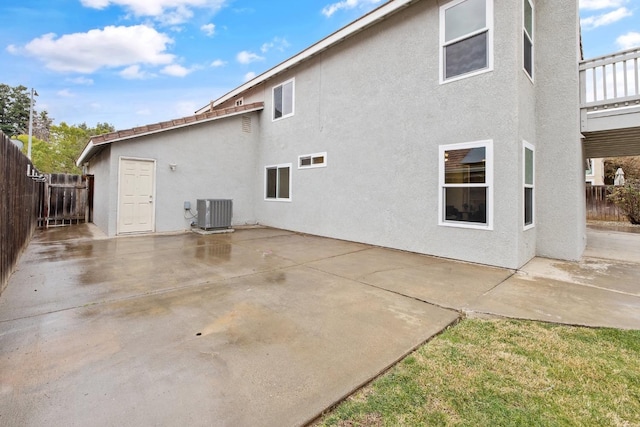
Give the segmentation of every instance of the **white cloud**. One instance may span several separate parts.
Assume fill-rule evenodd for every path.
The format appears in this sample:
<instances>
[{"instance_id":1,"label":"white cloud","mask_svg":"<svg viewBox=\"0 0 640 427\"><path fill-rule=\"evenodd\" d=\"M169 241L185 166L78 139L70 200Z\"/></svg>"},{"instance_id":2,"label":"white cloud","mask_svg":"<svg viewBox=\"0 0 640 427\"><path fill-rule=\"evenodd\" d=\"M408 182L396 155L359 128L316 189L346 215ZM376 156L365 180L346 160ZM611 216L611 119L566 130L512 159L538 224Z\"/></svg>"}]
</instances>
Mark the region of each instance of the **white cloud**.
<instances>
[{"instance_id":1,"label":"white cloud","mask_svg":"<svg viewBox=\"0 0 640 427\"><path fill-rule=\"evenodd\" d=\"M15 45L11 44L6 47L6 51L12 54L18 54L19 52L19 50Z\"/></svg>"},{"instance_id":2,"label":"white cloud","mask_svg":"<svg viewBox=\"0 0 640 427\"><path fill-rule=\"evenodd\" d=\"M211 37L215 35L215 24L211 23L203 25L199 28L208 36Z\"/></svg>"},{"instance_id":3,"label":"white cloud","mask_svg":"<svg viewBox=\"0 0 640 427\"><path fill-rule=\"evenodd\" d=\"M81 85L90 86L94 84L94 80L83 76L79 76L81 77L74 78L70 78L66 79L66 81L79 85Z\"/></svg>"},{"instance_id":4,"label":"white cloud","mask_svg":"<svg viewBox=\"0 0 640 427\"><path fill-rule=\"evenodd\" d=\"M97 29L84 33L77 33L65 35L58 38L52 33L47 34L33 40L25 46L25 52L43 61L49 69L61 72L91 73L102 68L115 68L139 64L162 65L170 64L176 59L174 55L166 53L167 46L174 41L166 35L158 32L154 29L145 25L139 25L130 27L118 26L109 26L101 30Z\"/></svg>"},{"instance_id":5,"label":"white cloud","mask_svg":"<svg viewBox=\"0 0 640 427\"><path fill-rule=\"evenodd\" d=\"M579 0L579 5L580 9L585 10L600 10L605 9L618 8L627 3L628 3L628 0Z\"/></svg>"},{"instance_id":6,"label":"white cloud","mask_svg":"<svg viewBox=\"0 0 640 427\"><path fill-rule=\"evenodd\" d=\"M253 62L260 61L264 60L265 58L258 55L252 52L246 51L242 51L237 54L236 58L239 63L244 64L249 64Z\"/></svg>"},{"instance_id":7,"label":"white cloud","mask_svg":"<svg viewBox=\"0 0 640 427\"><path fill-rule=\"evenodd\" d=\"M261 48L261 53L266 53L270 50L275 49L279 51L284 52L290 45L285 38L276 37L270 42L264 43Z\"/></svg>"},{"instance_id":8,"label":"white cloud","mask_svg":"<svg viewBox=\"0 0 640 427\"><path fill-rule=\"evenodd\" d=\"M227 63L227 62L220 59L216 59L209 65L212 67L216 68L225 66Z\"/></svg>"},{"instance_id":9,"label":"white cloud","mask_svg":"<svg viewBox=\"0 0 640 427\"><path fill-rule=\"evenodd\" d=\"M64 89L57 92L57 96L61 97L70 98L75 97L75 93L74 95L70 90L66 89Z\"/></svg>"},{"instance_id":10,"label":"white cloud","mask_svg":"<svg viewBox=\"0 0 640 427\"><path fill-rule=\"evenodd\" d=\"M164 74L176 77L184 77L194 71L194 69L189 69L182 66L178 64L172 64L163 68L161 71Z\"/></svg>"},{"instance_id":11,"label":"white cloud","mask_svg":"<svg viewBox=\"0 0 640 427\"><path fill-rule=\"evenodd\" d=\"M617 45L623 50L631 49L633 48L640 47L640 33L636 32L629 32L629 33L619 36L616 40Z\"/></svg>"},{"instance_id":12,"label":"white cloud","mask_svg":"<svg viewBox=\"0 0 640 427\"><path fill-rule=\"evenodd\" d=\"M150 74L142 70L140 66L136 64L137 65L132 65L126 68L119 73L121 77L130 80L140 80L145 79L151 77Z\"/></svg>"},{"instance_id":13,"label":"white cloud","mask_svg":"<svg viewBox=\"0 0 640 427\"><path fill-rule=\"evenodd\" d=\"M612 24L624 18L632 16L633 14L631 11L624 7L621 7L611 12L599 15L591 16L580 20L580 23L583 30L589 30L608 25Z\"/></svg>"},{"instance_id":14,"label":"white cloud","mask_svg":"<svg viewBox=\"0 0 640 427\"><path fill-rule=\"evenodd\" d=\"M244 79L245 82L249 81L256 77L256 73L254 72L249 72L245 74Z\"/></svg>"},{"instance_id":15,"label":"white cloud","mask_svg":"<svg viewBox=\"0 0 640 427\"><path fill-rule=\"evenodd\" d=\"M353 9L357 7L365 7L379 3L379 2L383 0L343 0L326 6L322 9L322 13L327 17L331 17L335 13L343 9L347 10L349 9Z\"/></svg>"},{"instance_id":16,"label":"white cloud","mask_svg":"<svg viewBox=\"0 0 640 427\"><path fill-rule=\"evenodd\" d=\"M217 11L225 5L228 0L80 0L83 6L96 9L104 9L110 6L120 6L138 17L153 17L163 24L172 25L176 25L187 21L194 16L193 9L208 9L213 11Z\"/></svg>"}]
</instances>

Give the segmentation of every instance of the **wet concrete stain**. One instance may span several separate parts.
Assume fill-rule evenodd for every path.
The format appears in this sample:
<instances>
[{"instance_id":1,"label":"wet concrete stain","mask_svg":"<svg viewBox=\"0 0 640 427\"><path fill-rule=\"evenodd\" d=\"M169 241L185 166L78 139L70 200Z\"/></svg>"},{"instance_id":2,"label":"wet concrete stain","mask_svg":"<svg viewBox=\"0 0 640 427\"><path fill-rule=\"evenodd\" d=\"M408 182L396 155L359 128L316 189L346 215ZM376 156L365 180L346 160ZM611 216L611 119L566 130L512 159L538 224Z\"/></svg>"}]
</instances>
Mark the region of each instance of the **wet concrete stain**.
<instances>
[{"instance_id":1,"label":"wet concrete stain","mask_svg":"<svg viewBox=\"0 0 640 427\"><path fill-rule=\"evenodd\" d=\"M275 311L270 307L251 302L242 302L236 304L229 310L216 317L214 321L204 326L199 331L203 337L215 335L223 339L225 343L238 346L253 346L267 344L283 344L290 343L292 338L298 331L294 323L285 316Z\"/></svg>"},{"instance_id":2,"label":"wet concrete stain","mask_svg":"<svg viewBox=\"0 0 640 427\"><path fill-rule=\"evenodd\" d=\"M618 261L614 261L597 259L583 259L580 263L559 262L553 263L553 267L565 273L569 276L571 281L578 284L586 285L628 293L640 296L640 270L635 264Z\"/></svg>"}]
</instances>

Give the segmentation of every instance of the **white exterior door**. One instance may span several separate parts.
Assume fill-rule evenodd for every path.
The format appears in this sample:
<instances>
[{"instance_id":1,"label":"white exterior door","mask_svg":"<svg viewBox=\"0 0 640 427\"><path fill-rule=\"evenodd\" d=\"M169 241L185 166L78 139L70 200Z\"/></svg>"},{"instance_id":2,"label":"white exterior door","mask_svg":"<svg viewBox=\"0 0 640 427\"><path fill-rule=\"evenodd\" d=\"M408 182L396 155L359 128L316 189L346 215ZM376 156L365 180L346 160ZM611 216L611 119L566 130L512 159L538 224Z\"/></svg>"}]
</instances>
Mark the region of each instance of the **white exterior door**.
<instances>
[{"instance_id":1,"label":"white exterior door","mask_svg":"<svg viewBox=\"0 0 640 427\"><path fill-rule=\"evenodd\" d=\"M121 158L119 170L119 186L118 219L117 233L136 233L153 232L155 215L154 202L155 161L151 160L127 159Z\"/></svg>"}]
</instances>

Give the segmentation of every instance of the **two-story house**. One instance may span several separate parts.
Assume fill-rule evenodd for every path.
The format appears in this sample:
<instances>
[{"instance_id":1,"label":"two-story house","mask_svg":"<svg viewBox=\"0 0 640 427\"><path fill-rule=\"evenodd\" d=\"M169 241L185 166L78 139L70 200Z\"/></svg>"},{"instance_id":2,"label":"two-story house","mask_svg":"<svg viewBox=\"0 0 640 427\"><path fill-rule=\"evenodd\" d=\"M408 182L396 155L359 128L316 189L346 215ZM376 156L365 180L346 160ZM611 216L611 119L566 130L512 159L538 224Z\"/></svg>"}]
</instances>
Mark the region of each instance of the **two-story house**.
<instances>
[{"instance_id":1,"label":"two-story house","mask_svg":"<svg viewBox=\"0 0 640 427\"><path fill-rule=\"evenodd\" d=\"M578 260L585 246L584 163L580 134L578 67L579 55L578 1L536 0L390 0L368 14L200 109L195 116L94 137L78 160L94 178L94 223L109 235L186 230L192 221L183 204L203 198L233 198L233 224L256 224L503 267L519 268L535 256Z\"/></svg>"}]
</instances>

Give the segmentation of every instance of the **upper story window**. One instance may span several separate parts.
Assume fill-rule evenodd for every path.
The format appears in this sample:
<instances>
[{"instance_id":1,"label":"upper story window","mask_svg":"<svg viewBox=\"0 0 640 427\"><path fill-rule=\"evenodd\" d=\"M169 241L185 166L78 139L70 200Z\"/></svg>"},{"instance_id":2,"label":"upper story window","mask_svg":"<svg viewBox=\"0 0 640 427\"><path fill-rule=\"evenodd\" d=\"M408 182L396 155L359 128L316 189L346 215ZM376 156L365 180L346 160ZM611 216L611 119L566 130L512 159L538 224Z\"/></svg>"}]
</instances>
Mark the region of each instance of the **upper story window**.
<instances>
[{"instance_id":1,"label":"upper story window","mask_svg":"<svg viewBox=\"0 0 640 427\"><path fill-rule=\"evenodd\" d=\"M533 81L534 43L534 9L531 0L523 0L524 4L523 29L523 49L524 57L523 66L525 71Z\"/></svg>"},{"instance_id":2,"label":"upper story window","mask_svg":"<svg viewBox=\"0 0 640 427\"><path fill-rule=\"evenodd\" d=\"M294 114L294 105L295 83L294 78L273 88L273 121L288 117L295 115Z\"/></svg>"},{"instance_id":3,"label":"upper story window","mask_svg":"<svg viewBox=\"0 0 640 427\"><path fill-rule=\"evenodd\" d=\"M238 107L243 106L244 104L244 98L239 98L235 100L235 106Z\"/></svg>"},{"instance_id":4,"label":"upper story window","mask_svg":"<svg viewBox=\"0 0 640 427\"><path fill-rule=\"evenodd\" d=\"M439 152L440 162L439 197L440 225L491 230L493 226L493 144L491 140L475 142L440 146Z\"/></svg>"},{"instance_id":5,"label":"upper story window","mask_svg":"<svg viewBox=\"0 0 640 427\"><path fill-rule=\"evenodd\" d=\"M492 37L493 15L493 0L456 0L440 7L440 56L441 60L440 75L440 81L445 82L492 70Z\"/></svg>"}]
</instances>

